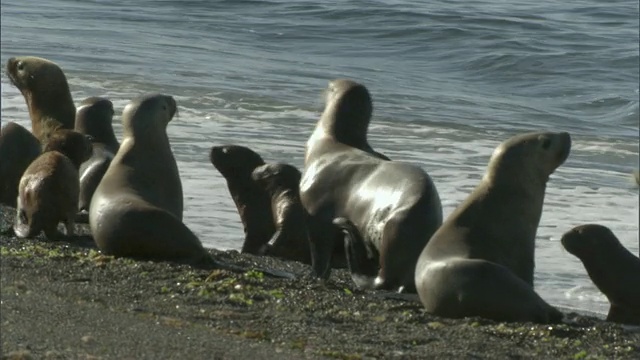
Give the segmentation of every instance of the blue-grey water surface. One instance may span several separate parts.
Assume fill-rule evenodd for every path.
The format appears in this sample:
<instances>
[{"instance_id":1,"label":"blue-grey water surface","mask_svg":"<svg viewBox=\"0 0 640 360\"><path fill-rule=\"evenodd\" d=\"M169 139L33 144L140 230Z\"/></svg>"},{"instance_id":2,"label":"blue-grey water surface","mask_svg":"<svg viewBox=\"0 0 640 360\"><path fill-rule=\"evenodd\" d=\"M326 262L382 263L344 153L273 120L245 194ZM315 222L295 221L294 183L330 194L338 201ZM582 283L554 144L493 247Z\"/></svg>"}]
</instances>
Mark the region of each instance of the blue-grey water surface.
<instances>
[{"instance_id":1,"label":"blue-grey water surface","mask_svg":"<svg viewBox=\"0 0 640 360\"><path fill-rule=\"evenodd\" d=\"M182 177L185 196L185 222L208 247L239 249L244 234L224 179L207 160L211 145L234 143L252 147L268 161L286 161L302 168L303 146L322 110L322 93L329 79L348 76L365 84L373 94L375 110L370 133L371 145L392 158L420 165L433 177L443 202L445 217L465 198L481 178L492 150L503 140L516 133L535 130L569 131L574 136L571 157L549 180L536 246L536 289L550 303L601 312L608 310L607 300L591 283L581 263L561 247L559 239L562 233L579 224L598 223L609 226L631 252L638 253L638 190L630 175L638 166L639 94L638 4L637 0L507 1L329 1L281 0L171 1L1 0L1 59L3 66L10 56L33 55L55 60L67 74L76 103L89 96L108 96L116 107L115 131L121 137L120 113L130 99L142 93L161 92L175 96L179 104L179 116L167 127ZM26 102L2 72L2 120L29 124Z\"/></svg>"}]
</instances>

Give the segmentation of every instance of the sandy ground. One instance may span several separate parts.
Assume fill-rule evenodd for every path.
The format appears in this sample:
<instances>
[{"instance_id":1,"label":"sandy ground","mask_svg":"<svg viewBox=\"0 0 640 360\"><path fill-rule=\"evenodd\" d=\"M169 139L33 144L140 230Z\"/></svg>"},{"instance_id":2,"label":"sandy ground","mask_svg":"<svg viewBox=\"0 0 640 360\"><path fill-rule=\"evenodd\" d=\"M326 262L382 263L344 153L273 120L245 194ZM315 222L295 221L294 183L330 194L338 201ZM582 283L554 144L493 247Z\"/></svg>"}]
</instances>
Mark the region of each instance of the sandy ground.
<instances>
[{"instance_id":1,"label":"sandy ground","mask_svg":"<svg viewBox=\"0 0 640 360\"><path fill-rule=\"evenodd\" d=\"M640 359L640 330L604 322L596 318L567 312L565 324L550 326L519 323L507 324L477 318L445 319L427 314L417 302L386 298L384 293L357 291L345 271L334 271L330 281L323 283L308 277L309 267L299 263L212 250L219 259L245 266L259 266L288 271L298 275L294 280L267 277L255 270L242 274L220 271L196 270L182 265L115 259L101 255L95 248L86 227L78 226L83 235L68 242L51 243L39 238L32 240L18 240L6 232L0 237L1 263L1 339L3 359L307 359L325 358L346 359L428 359L435 358L470 359L532 358L553 359ZM2 213L1 230L10 227L12 213Z\"/></svg>"}]
</instances>

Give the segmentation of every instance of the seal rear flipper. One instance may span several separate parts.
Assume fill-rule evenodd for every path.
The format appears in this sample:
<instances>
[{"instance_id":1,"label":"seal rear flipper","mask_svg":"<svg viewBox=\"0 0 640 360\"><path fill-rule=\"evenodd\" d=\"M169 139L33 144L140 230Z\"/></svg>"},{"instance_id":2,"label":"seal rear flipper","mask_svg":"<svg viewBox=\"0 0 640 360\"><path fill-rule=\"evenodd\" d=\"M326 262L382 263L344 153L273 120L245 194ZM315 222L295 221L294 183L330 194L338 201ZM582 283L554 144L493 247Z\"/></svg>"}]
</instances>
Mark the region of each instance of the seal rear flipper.
<instances>
[{"instance_id":1,"label":"seal rear flipper","mask_svg":"<svg viewBox=\"0 0 640 360\"><path fill-rule=\"evenodd\" d=\"M271 277L277 278L294 279L296 278L294 274L288 272L275 269L267 269L259 267L254 267L250 268L228 263L215 259L211 256L207 255L195 264L191 264L196 267L201 268L212 270L218 269L238 273L245 273L249 271L260 271L265 275Z\"/></svg>"},{"instance_id":2,"label":"seal rear flipper","mask_svg":"<svg viewBox=\"0 0 640 360\"><path fill-rule=\"evenodd\" d=\"M344 241L347 263L352 277L358 288L365 289L371 289L375 287L376 276L378 275L379 269L377 262L377 254L371 248L367 247L361 235L358 230L352 222L346 218L342 217L338 217L333 220L333 224L337 226L341 229L344 235Z\"/></svg>"},{"instance_id":3,"label":"seal rear flipper","mask_svg":"<svg viewBox=\"0 0 640 360\"><path fill-rule=\"evenodd\" d=\"M640 305L636 304L636 310L629 307L625 307L617 305L612 303L609 310L606 320L612 322L629 325L640 325Z\"/></svg>"},{"instance_id":4,"label":"seal rear flipper","mask_svg":"<svg viewBox=\"0 0 640 360\"><path fill-rule=\"evenodd\" d=\"M453 318L459 318L477 316L497 321L518 322L530 322L543 324L560 323L564 314L547 303L535 292L533 288L505 267L488 261L477 259L451 258L442 261L433 261L425 265L416 272L416 284L420 298L427 311L435 315Z\"/></svg>"},{"instance_id":5,"label":"seal rear flipper","mask_svg":"<svg viewBox=\"0 0 640 360\"><path fill-rule=\"evenodd\" d=\"M89 213L87 210L83 209L76 214L75 218L75 222L77 223L88 224L89 222Z\"/></svg>"}]
</instances>

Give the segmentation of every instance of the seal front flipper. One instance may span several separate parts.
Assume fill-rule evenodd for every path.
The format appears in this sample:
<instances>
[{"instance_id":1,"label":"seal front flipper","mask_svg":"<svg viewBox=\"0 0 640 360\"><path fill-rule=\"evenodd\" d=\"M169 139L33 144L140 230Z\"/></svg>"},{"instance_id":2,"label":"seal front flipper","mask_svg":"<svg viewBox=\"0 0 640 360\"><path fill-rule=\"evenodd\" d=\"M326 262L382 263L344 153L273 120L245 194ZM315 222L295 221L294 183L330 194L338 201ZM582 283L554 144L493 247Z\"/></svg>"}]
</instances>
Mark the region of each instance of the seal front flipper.
<instances>
[{"instance_id":1,"label":"seal front flipper","mask_svg":"<svg viewBox=\"0 0 640 360\"><path fill-rule=\"evenodd\" d=\"M370 289L374 288L374 282L379 270L377 263L378 256L377 252L367 246L359 231L351 221L344 217L338 217L333 220L333 224L340 228L344 235L344 240L345 250L348 266L353 280L356 284L358 288L365 289Z\"/></svg>"},{"instance_id":2,"label":"seal front flipper","mask_svg":"<svg viewBox=\"0 0 640 360\"><path fill-rule=\"evenodd\" d=\"M640 325L640 305L634 309L630 307L621 306L612 303L609 310L606 320L612 322L623 324L632 325Z\"/></svg>"}]
</instances>

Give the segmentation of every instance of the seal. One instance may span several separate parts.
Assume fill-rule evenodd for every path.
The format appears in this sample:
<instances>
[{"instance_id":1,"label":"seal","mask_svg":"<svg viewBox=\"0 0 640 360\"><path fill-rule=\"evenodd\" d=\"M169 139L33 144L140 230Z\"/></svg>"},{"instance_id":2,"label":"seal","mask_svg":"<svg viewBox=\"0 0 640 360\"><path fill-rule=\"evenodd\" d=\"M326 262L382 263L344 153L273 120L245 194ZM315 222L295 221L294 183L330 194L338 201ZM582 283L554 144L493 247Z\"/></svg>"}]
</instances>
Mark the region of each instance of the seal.
<instances>
[{"instance_id":1,"label":"seal","mask_svg":"<svg viewBox=\"0 0 640 360\"><path fill-rule=\"evenodd\" d=\"M69 88L65 74L57 64L46 59L32 56L12 57L7 62L6 68L9 79L19 90L22 94L28 107L32 126L32 132L43 144L47 134L58 128L73 129L76 110Z\"/></svg>"},{"instance_id":2,"label":"seal","mask_svg":"<svg viewBox=\"0 0 640 360\"><path fill-rule=\"evenodd\" d=\"M35 136L25 128L17 123L13 122L9 122L1 129L0 138L0 203L16 208L17 204L18 191L20 179L27 168L41 153L41 144Z\"/></svg>"},{"instance_id":3,"label":"seal","mask_svg":"<svg viewBox=\"0 0 640 360\"><path fill-rule=\"evenodd\" d=\"M252 173L252 179L270 196L273 219L276 230L269 242L262 247L261 254L311 264L311 256L309 242L308 224L310 220L300 201L299 192L299 185L301 177L300 171L292 165L281 163L272 163L258 166ZM331 268L346 268L345 256L342 246L336 246L333 252Z\"/></svg>"},{"instance_id":4,"label":"seal","mask_svg":"<svg viewBox=\"0 0 640 360\"><path fill-rule=\"evenodd\" d=\"M115 155L119 148L119 143L115 136L112 125L114 110L112 102L106 98L98 97L90 97L83 100L78 107L75 120L75 130L92 138L93 155L85 162L80 166L80 185L79 202L78 207L80 212L75 221L88 223L88 213L92 196Z\"/></svg>"},{"instance_id":5,"label":"seal","mask_svg":"<svg viewBox=\"0 0 640 360\"><path fill-rule=\"evenodd\" d=\"M535 237L542 212L547 181L552 173L567 159L572 144L569 133L535 132L515 136L503 142L493 152L483 179L465 200L452 213L433 236L420 255L415 274L415 281L419 297L427 311L436 315L455 318L477 316L500 321L513 321L543 323L555 323L561 321L563 313L546 303L533 289Z\"/></svg>"},{"instance_id":6,"label":"seal","mask_svg":"<svg viewBox=\"0 0 640 360\"><path fill-rule=\"evenodd\" d=\"M77 209L79 186L79 180L78 169L81 163L91 156L90 140L85 136L72 130L60 129L49 135L43 153L28 166L20 180L14 231L18 238L35 237L43 231L48 240L58 240L63 236L56 230L59 223L64 222L66 230L66 236L74 236L75 216Z\"/></svg>"},{"instance_id":7,"label":"seal","mask_svg":"<svg viewBox=\"0 0 640 360\"><path fill-rule=\"evenodd\" d=\"M301 176L301 172L292 165L281 163L272 163L259 166L251 174L252 179L258 183L270 197L273 220L276 230L268 244L264 245L261 253L269 255L302 262L310 264L311 259L307 226L307 215L300 202L298 189Z\"/></svg>"},{"instance_id":8,"label":"seal","mask_svg":"<svg viewBox=\"0 0 640 360\"><path fill-rule=\"evenodd\" d=\"M607 321L633 325L640 325L640 259L625 248L609 228L596 224L587 224L575 227L561 236L561 243L567 251L578 258L583 264L590 278L600 291L608 298L610 305Z\"/></svg>"},{"instance_id":9,"label":"seal","mask_svg":"<svg viewBox=\"0 0 640 360\"><path fill-rule=\"evenodd\" d=\"M386 160L375 154L366 141L366 134L371 114L371 99L365 86L351 80L340 79L329 82L325 108L321 117L306 145L305 154L305 167L300 184L300 194L302 205L312 218L309 227L312 262L312 275L325 279L330 275L330 258L336 242L344 239L340 229L332 224L336 217L345 217L354 224L362 240L369 246L376 248L380 258L375 260L379 270L376 278L370 278L365 287L388 290L415 291L414 280L415 264L421 251L442 222L442 207L436 187L427 173L419 167L411 164ZM353 254L347 258L365 259L367 255ZM354 274L360 277L367 277L367 274ZM353 275L356 268L350 268Z\"/></svg>"},{"instance_id":10,"label":"seal","mask_svg":"<svg viewBox=\"0 0 640 360\"><path fill-rule=\"evenodd\" d=\"M265 163L261 156L247 147L238 145L224 145L222 146L213 146L210 151L210 160L212 164L221 174L225 178L229 192L235 204L244 228L245 238L240 252L258 255L262 255L265 246L276 231L274 223L270 196L252 178L252 171Z\"/></svg>"},{"instance_id":11,"label":"seal","mask_svg":"<svg viewBox=\"0 0 640 360\"><path fill-rule=\"evenodd\" d=\"M172 96L160 94L148 94L134 99L125 107L122 115L123 139L118 151L95 191L90 204L89 223L96 244L103 253L119 257L182 263L201 268L244 272L248 269L216 260L206 251L197 237L182 221L183 202L181 182L166 130L177 111L177 104ZM292 274L276 270L259 269L269 276L293 278Z\"/></svg>"},{"instance_id":12,"label":"seal","mask_svg":"<svg viewBox=\"0 0 640 360\"><path fill-rule=\"evenodd\" d=\"M170 260L193 264L213 261L196 236L182 223L183 203L182 187L177 165L171 149L166 129L177 110L177 105L173 97L161 94L150 94L133 99L124 109L122 118L123 130L123 139L119 149L95 191L90 205L89 220L92 233L98 247L106 254L115 256L161 260Z\"/></svg>"}]
</instances>

